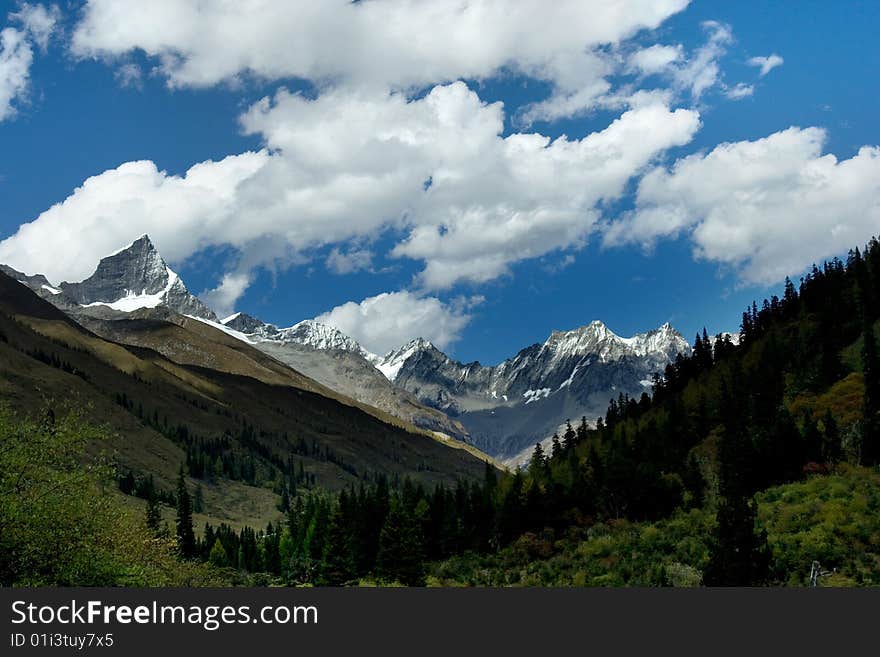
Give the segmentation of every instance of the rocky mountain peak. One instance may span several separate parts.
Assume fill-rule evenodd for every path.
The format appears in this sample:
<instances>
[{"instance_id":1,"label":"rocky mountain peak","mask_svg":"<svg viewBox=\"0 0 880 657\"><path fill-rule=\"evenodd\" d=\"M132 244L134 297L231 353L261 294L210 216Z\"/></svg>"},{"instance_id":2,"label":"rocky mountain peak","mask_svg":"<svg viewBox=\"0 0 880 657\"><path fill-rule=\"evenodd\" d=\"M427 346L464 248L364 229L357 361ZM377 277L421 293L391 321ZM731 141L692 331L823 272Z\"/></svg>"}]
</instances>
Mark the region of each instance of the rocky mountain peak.
<instances>
[{"instance_id":1,"label":"rocky mountain peak","mask_svg":"<svg viewBox=\"0 0 880 657\"><path fill-rule=\"evenodd\" d=\"M94 273L90 277L79 283L61 283L60 288L75 301L82 304L98 302L113 302L128 296L143 296L157 294L168 287L172 272L156 249L147 235L143 235L127 246L100 260Z\"/></svg>"},{"instance_id":2,"label":"rocky mountain peak","mask_svg":"<svg viewBox=\"0 0 880 657\"><path fill-rule=\"evenodd\" d=\"M147 235L142 235L127 246L101 259L95 271L90 277L79 283L62 283L58 286L66 298L81 306L106 306L114 310L128 312L141 308L154 308L162 304L179 313L213 320L217 319L215 314L188 291L180 277L170 269Z\"/></svg>"},{"instance_id":3,"label":"rocky mountain peak","mask_svg":"<svg viewBox=\"0 0 880 657\"><path fill-rule=\"evenodd\" d=\"M288 328L280 329L277 339L302 344L317 349L343 350L367 355L366 351L353 339L335 327L309 319L300 322Z\"/></svg>"},{"instance_id":4,"label":"rocky mountain peak","mask_svg":"<svg viewBox=\"0 0 880 657\"><path fill-rule=\"evenodd\" d=\"M266 333L276 334L279 330L274 325L268 324L246 313L239 312L221 320L221 323L227 327L245 334Z\"/></svg>"}]
</instances>

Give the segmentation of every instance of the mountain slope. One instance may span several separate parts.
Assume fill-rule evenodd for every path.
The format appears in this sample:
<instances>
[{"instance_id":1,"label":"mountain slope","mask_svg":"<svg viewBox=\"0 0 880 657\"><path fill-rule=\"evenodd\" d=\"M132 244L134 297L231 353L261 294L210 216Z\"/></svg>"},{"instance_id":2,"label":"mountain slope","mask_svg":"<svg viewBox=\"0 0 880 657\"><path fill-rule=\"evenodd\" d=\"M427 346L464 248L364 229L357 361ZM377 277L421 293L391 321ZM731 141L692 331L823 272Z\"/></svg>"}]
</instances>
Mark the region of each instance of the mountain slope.
<instances>
[{"instance_id":1,"label":"mountain slope","mask_svg":"<svg viewBox=\"0 0 880 657\"><path fill-rule=\"evenodd\" d=\"M307 319L283 330L242 313L237 313L220 322L214 313L189 292L180 277L169 268L148 237L144 235L125 247L102 259L91 277L79 283L62 283L56 288L42 275L29 276L2 265L2 270L91 330L108 339L157 350L178 363L201 366L254 377L272 384L293 384L362 408L382 420L442 434L457 440L467 440L467 432L461 425L435 409L423 405L409 393L392 385L375 370L367 359L374 358L355 341L337 329ZM241 343L250 344L274 358L255 357L256 350ZM305 376L294 377L289 367L303 372ZM204 320L214 328L193 322L193 318Z\"/></svg>"},{"instance_id":2,"label":"mountain slope","mask_svg":"<svg viewBox=\"0 0 880 657\"><path fill-rule=\"evenodd\" d=\"M354 340L337 329L311 320L305 320L289 328L280 329L243 313L238 313L223 320L223 326L241 333L255 347L327 387L341 394L378 409L422 429L441 433L461 441L468 441L468 431L458 422L448 417L443 413L420 402L414 395L392 383L377 370L369 360L376 357L366 351Z\"/></svg>"},{"instance_id":3,"label":"mountain slope","mask_svg":"<svg viewBox=\"0 0 880 657\"><path fill-rule=\"evenodd\" d=\"M378 360L375 366L397 384L417 396L419 400L451 414L467 428L476 446L495 457L512 458L553 433L567 418L577 419L584 415L594 418L603 413L610 399L622 394L637 397L650 389L652 379L680 354L690 354L690 345L668 323L655 330L628 338L618 337L600 322L596 321L573 331L554 331L544 343L532 345L497 366L484 366L477 362L464 364L454 360L424 340L416 340Z\"/></svg>"},{"instance_id":4,"label":"mountain slope","mask_svg":"<svg viewBox=\"0 0 880 657\"><path fill-rule=\"evenodd\" d=\"M308 380L297 373L288 374L288 381L271 383L241 374L178 363L147 347L126 346L98 337L6 275L0 274L0 397L13 408L32 412L48 402L86 408L90 416L126 437L118 445L120 465L141 475L154 474L159 485L169 488L186 453L200 458L208 453L225 462L215 479L271 489L278 478L291 476L289 469L302 463L304 475L322 486L335 489L376 473L407 475L429 483L481 476L485 464L463 450L452 449L431 438L392 426L356 408L307 389ZM267 378L288 369L277 363L266 367ZM217 500L216 512L223 512L223 500ZM275 361L252 350L268 364ZM303 378L303 386L294 385L296 376Z\"/></svg>"}]
</instances>

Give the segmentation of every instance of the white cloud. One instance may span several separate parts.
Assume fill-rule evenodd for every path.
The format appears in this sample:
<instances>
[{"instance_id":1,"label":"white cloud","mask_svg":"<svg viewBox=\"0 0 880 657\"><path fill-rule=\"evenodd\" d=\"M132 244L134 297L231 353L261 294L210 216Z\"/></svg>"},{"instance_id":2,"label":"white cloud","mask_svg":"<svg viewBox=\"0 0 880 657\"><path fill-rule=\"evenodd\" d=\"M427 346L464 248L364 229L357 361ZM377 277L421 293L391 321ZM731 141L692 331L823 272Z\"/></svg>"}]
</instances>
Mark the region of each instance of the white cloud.
<instances>
[{"instance_id":1,"label":"white cloud","mask_svg":"<svg viewBox=\"0 0 880 657\"><path fill-rule=\"evenodd\" d=\"M40 49L45 50L56 23L59 10L54 6L48 10L41 5L26 4L21 4L20 11L9 14L10 23L20 23L20 28L8 26L0 30L0 121L10 118L16 113L15 102L24 97L28 90L30 79L30 70L34 55L33 47L35 43Z\"/></svg>"},{"instance_id":2,"label":"white cloud","mask_svg":"<svg viewBox=\"0 0 880 657\"><path fill-rule=\"evenodd\" d=\"M45 273L54 282L80 280L91 274L98 260L143 233L149 234L162 254L173 263L181 261L202 248L214 244L237 243L240 237L234 215L238 186L266 164L268 153L261 151L228 157L218 162L205 162L195 165L183 176L173 176L161 171L150 161L129 162L88 179L66 199L45 211L33 222L20 226L16 233L0 243L0 261L24 271Z\"/></svg>"},{"instance_id":3,"label":"white cloud","mask_svg":"<svg viewBox=\"0 0 880 657\"><path fill-rule=\"evenodd\" d=\"M780 66L784 63L784 59L777 54L772 54L765 57L757 56L751 58L747 61L748 65L760 68L760 76L762 77L766 75L774 68Z\"/></svg>"},{"instance_id":4,"label":"white cloud","mask_svg":"<svg viewBox=\"0 0 880 657\"><path fill-rule=\"evenodd\" d=\"M690 0L594 0L587 9L579 0L501 2L497 0L375 0L357 3L339 0L316 3L272 1L212 3L175 0L157 0L146 5L139 0L89 0L73 35L72 50L77 56L113 59L139 49L159 61L159 70L172 86L207 86L249 75L267 79L300 78L314 81L319 88L336 87L408 91L459 80L485 80L501 72L511 72L551 83L551 97L526 109L520 117L523 124L581 115L599 104L612 87L606 78L621 68L614 50L638 32L655 28L687 6Z\"/></svg>"},{"instance_id":5,"label":"white cloud","mask_svg":"<svg viewBox=\"0 0 880 657\"><path fill-rule=\"evenodd\" d=\"M471 321L467 310L472 304L472 300L458 300L450 304L445 304L435 297L422 297L406 291L379 294L359 302L347 302L315 318L319 322L333 326L354 338L369 351L382 355L416 337L423 337L441 349L445 349L459 338L461 330Z\"/></svg>"},{"instance_id":6,"label":"white cloud","mask_svg":"<svg viewBox=\"0 0 880 657\"><path fill-rule=\"evenodd\" d=\"M754 86L740 82L733 87L726 90L724 95L733 100L740 100L752 96L754 93Z\"/></svg>"},{"instance_id":7,"label":"white cloud","mask_svg":"<svg viewBox=\"0 0 880 657\"><path fill-rule=\"evenodd\" d=\"M252 276L247 272L231 272L224 275L220 284L215 288L200 295L201 300L221 317L227 316L233 313L236 303L251 284Z\"/></svg>"},{"instance_id":8,"label":"white cloud","mask_svg":"<svg viewBox=\"0 0 880 657\"><path fill-rule=\"evenodd\" d=\"M48 9L44 6L39 4L22 3L18 12L10 14L10 18L21 23L24 29L43 52L47 49L49 40L53 33L60 16L60 11L57 6L53 5Z\"/></svg>"},{"instance_id":9,"label":"white cloud","mask_svg":"<svg viewBox=\"0 0 880 657\"><path fill-rule=\"evenodd\" d=\"M598 204L620 197L628 181L667 148L688 143L700 125L696 111L671 109L649 95L605 129L577 140L518 133L501 138L504 117L501 103L485 104L461 82L437 87L416 101L399 94L332 89L313 100L283 91L254 105L241 117L245 132L263 135L268 149L195 165L182 177L160 172L152 162L131 162L89 179L66 200L54 206L0 244L0 260L20 269L43 272L53 280L81 278L89 274L98 258L147 231L173 264L210 245L233 245L242 255L235 271L244 271L317 248L367 238L389 226L406 235L392 255L422 260L425 265L418 282L425 289L445 289L461 281L484 282L505 274L511 263L581 243L595 227Z\"/></svg>"},{"instance_id":10,"label":"white cloud","mask_svg":"<svg viewBox=\"0 0 880 657\"><path fill-rule=\"evenodd\" d=\"M27 91L30 67L33 57L33 50L23 31L8 27L0 31L0 121L7 119L15 113L13 102Z\"/></svg>"},{"instance_id":11,"label":"white cloud","mask_svg":"<svg viewBox=\"0 0 880 657\"><path fill-rule=\"evenodd\" d=\"M635 51L628 57L628 69L644 75L656 74L667 71L672 65L684 59L684 53L681 45L672 46L657 44Z\"/></svg>"},{"instance_id":12,"label":"white cloud","mask_svg":"<svg viewBox=\"0 0 880 657\"><path fill-rule=\"evenodd\" d=\"M695 51L694 55L682 65L676 68L673 75L676 86L683 90L688 90L693 99L698 99L709 89L717 84L721 78L721 73L718 61L726 52L727 48L733 41L732 31L728 25L714 21L707 21L702 24L704 29L709 35L706 43Z\"/></svg>"},{"instance_id":13,"label":"white cloud","mask_svg":"<svg viewBox=\"0 0 880 657\"><path fill-rule=\"evenodd\" d=\"M662 96L669 102L675 97L684 97L693 102L697 101L710 89L716 86L725 87L719 61L726 55L728 46L734 41L731 26L715 21L704 21L701 26L707 35L706 42L687 55L682 46L657 44L631 52L627 57L615 52L599 51L581 56L580 69L582 77L578 84L565 85L557 82L549 98L527 105L519 114L519 122L527 127L537 121L553 121L585 115L594 110L632 108L644 103L644 97ZM660 75L668 81L669 89L642 89L637 86L649 75ZM636 83L624 85L616 90L608 79L615 74L637 74Z\"/></svg>"},{"instance_id":14,"label":"white cloud","mask_svg":"<svg viewBox=\"0 0 880 657\"><path fill-rule=\"evenodd\" d=\"M124 88L131 87L139 89L142 87L142 81L143 75L142 71L138 65L130 62L118 67L114 74L115 78L120 86Z\"/></svg>"},{"instance_id":15,"label":"white cloud","mask_svg":"<svg viewBox=\"0 0 880 657\"><path fill-rule=\"evenodd\" d=\"M557 249L582 244L598 220L597 204L618 198L624 191L627 181L667 148L688 143L700 125L698 113L681 109L673 111L657 103L626 111L604 130L574 141L563 137L553 140L538 134L515 134L502 139L496 137L475 161L467 161L457 168L445 168L433 176L433 184L414 209L420 219L407 238L393 250L393 255L423 260L426 266L418 279L426 289L445 289L462 280L484 282L506 274L511 263L540 256Z\"/></svg>"},{"instance_id":16,"label":"white cloud","mask_svg":"<svg viewBox=\"0 0 880 657\"><path fill-rule=\"evenodd\" d=\"M585 85L584 65L594 47L620 42L642 29L652 29L687 6L689 0L595 0L587 11L579 0L501 2L497 0L377 0L355 4L346 0L307 2L252 0L248 2L204 2L196 0L89 0L73 36L73 51L83 57L114 57L139 49L158 60L162 71L173 85L207 86L248 74L270 79L297 77L315 81L397 88L410 88L462 79L484 79L505 68L549 80L570 92Z\"/></svg>"},{"instance_id":17,"label":"white cloud","mask_svg":"<svg viewBox=\"0 0 880 657\"><path fill-rule=\"evenodd\" d=\"M833 154L822 154L826 136L822 129L793 127L762 139L722 144L706 154L694 154L681 159L670 169L657 168L645 175L639 185L636 210L625 219L611 224L605 236L606 243L637 242L649 247L659 238L685 233L692 239L696 256L736 268L744 282L771 284L803 270L809 264L842 252L880 232L880 147L862 147L854 157L840 161Z\"/></svg>"},{"instance_id":18,"label":"white cloud","mask_svg":"<svg viewBox=\"0 0 880 657\"><path fill-rule=\"evenodd\" d=\"M334 247L329 254L325 262L326 265L329 270L340 275L352 273L363 270L368 270L372 267L373 252L367 249L354 249L343 252L337 247Z\"/></svg>"}]
</instances>

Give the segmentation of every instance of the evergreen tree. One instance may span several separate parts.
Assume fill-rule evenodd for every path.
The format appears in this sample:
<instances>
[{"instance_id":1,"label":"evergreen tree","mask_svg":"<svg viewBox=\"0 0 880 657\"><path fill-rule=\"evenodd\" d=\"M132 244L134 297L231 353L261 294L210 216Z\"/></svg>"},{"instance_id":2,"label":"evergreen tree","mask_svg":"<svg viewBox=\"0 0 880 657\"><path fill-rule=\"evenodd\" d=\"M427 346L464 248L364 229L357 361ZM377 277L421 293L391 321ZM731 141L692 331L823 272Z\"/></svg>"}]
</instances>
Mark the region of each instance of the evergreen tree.
<instances>
[{"instance_id":1,"label":"evergreen tree","mask_svg":"<svg viewBox=\"0 0 880 657\"><path fill-rule=\"evenodd\" d=\"M147 499L146 510L146 525L153 535L157 537L160 533L161 525L161 514L155 490L151 488Z\"/></svg>"},{"instance_id":2,"label":"evergreen tree","mask_svg":"<svg viewBox=\"0 0 880 657\"><path fill-rule=\"evenodd\" d=\"M538 476L542 476L546 463L546 461L542 445L539 441L538 443L536 443L530 463L530 468L533 473Z\"/></svg>"},{"instance_id":3,"label":"evergreen tree","mask_svg":"<svg viewBox=\"0 0 880 657\"><path fill-rule=\"evenodd\" d=\"M196 541L193 529L191 499L188 493L183 468L181 464L177 486L177 509L176 532L178 547L180 553L183 558L190 558L195 556L196 548Z\"/></svg>"},{"instance_id":4,"label":"evergreen tree","mask_svg":"<svg viewBox=\"0 0 880 657\"><path fill-rule=\"evenodd\" d=\"M726 384L722 390L722 403L728 406L728 417L719 452L720 465L719 480L719 492L722 498L717 511L717 527L711 542L710 560L704 578L706 584L713 586L751 586L765 584L769 575L769 551L766 541L766 534L755 530L756 508L752 498L755 483L748 480L746 474L756 458L742 415L734 415L739 400Z\"/></svg>"},{"instance_id":5,"label":"evergreen tree","mask_svg":"<svg viewBox=\"0 0 880 657\"><path fill-rule=\"evenodd\" d=\"M283 485L282 488L281 500L279 506L279 510L286 514L290 509L290 497L287 485Z\"/></svg>"},{"instance_id":6,"label":"evergreen tree","mask_svg":"<svg viewBox=\"0 0 880 657\"><path fill-rule=\"evenodd\" d=\"M756 509L754 501L741 496L725 499L720 503L717 514L718 526L714 537L710 561L704 576L704 583L710 586L753 586L766 584L769 576L769 552L765 531L755 532Z\"/></svg>"},{"instance_id":7,"label":"evergreen tree","mask_svg":"<svg viewBox=\"0 0 880 657\"><path fill-rule=\"evenodd\" d=\"M320 568L319 583L326 586L343 586L354 578L354 566L350 546L350 538L346 528L346 524L341 505L337 505L330 517L323 557Z\"/></svg>"},{"instance_id":8,"label":"evergreen tree","mask_svg":"<svg viewBox=\"0 0 880 657\"><path fill-rule=\"evenodd\" d=\"M209 554L208 561L213 565L220 568L227 567L229 564L228 556L222 542L217 537L214 542Z\"/></svg>"},{"instance_id":9,"label":"evergreen tree","mask_svg":"<svg viewBox=\"0 0 880 657\"><path fill-rule=\"evenodd\" d=\"M391 501L389 512L380 534L379 547L377 559L377 575L384 580L391 582L396 581L408 586L423 586L425 581L424 546L421 528L413 513L405 509L399 497L395 496Z\"/></svg>"},{"instance_id":10,"label":"evergreen tree","mask_svg":"<svg viewBox=\"0 0 880 657\"><path fill-rule=\"evenodd\" d=\"M567 453L575 447L577 440L577 435L569 420L566 420L566 429L564 433L562 441L563 451Z\"/></svg>"},{"instance_id":11,"label":"evergreen tree","mask_svg":"<svg viewBox=\"0 0 880 657\"><path fill-rule=\"evenodd\" d=\"M551 444L551 452L550 459L552 463L557 463L562 453L562 449L559 437L557 433L554 433Z\"/></svg>"},{"instance_id":12,"label":"evergreen tree","mask_svg":"<svg viewBox=\"0 0 880 657\"><path fill-rule=\"evenodd\" d=\"M193 512L198 513L202 513L204 510L204 506L203 491L200 482L196 487L193 500Z\"/></svg>"},{"instance_id":13,"label":"evergreen tree","mask_svg":"<svg viewBox=\"0 0 880 657\"><path fill-rule=\"evenodd\" d=\"M835 463L840 460L842 451L841 438L838 426L829 408L823 419L823 460L828 463Z\"/></svg>"},{"instance_id":14,"label":"evergreen tree","mask_svg":"<svg viewBox=\"0 0 880 657\"><path fill-rule=\"evenodd\" d=\"M869 321L864 321L862 359L864 382L863 409L863 422L861 452L861 462L866 465L874 465L880 462L880 363L878 363L877 348L873 328Z\"/></svg>"}]
</instances>

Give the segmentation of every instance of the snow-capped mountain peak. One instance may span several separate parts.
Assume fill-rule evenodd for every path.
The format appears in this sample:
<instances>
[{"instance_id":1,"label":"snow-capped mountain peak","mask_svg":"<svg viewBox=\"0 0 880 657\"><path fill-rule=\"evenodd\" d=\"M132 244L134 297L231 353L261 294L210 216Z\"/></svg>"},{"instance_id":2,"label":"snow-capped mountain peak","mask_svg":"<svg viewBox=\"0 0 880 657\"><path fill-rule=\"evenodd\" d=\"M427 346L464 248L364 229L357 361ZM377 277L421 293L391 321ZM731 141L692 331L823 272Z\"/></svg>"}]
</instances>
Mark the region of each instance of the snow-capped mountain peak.
<instances>
[{"instance_id":1,"label":"snow-capped mountain peak","mask_svg":"<svg viewBox=\"0 0 880 657\"><path fill-rule=\"evenodd\" d=\"M274 325L268 324L246 313L241 312L237 312L221 320L221 323L229 328L244 334L256 334L261 337L271 337L278 333L278 329Z\"/></svg>"},{"instance_id":2,"label":"snow-capped mountain peak","mask_svg":"<svg viewBox=\"0 0 880 657\"><path fill-rule=\"evenodd\" d=\"M49 291L82 308L106 307L116 311L129 312L143 308L153 308L163 305L182 314L216 320L215 314L188 291L180 277L168 266L147 235L143 235L126 246L101 259L92 275L83 281L74 283L63 282L58 287L58 292Z\"/></svg>"},{"instance_id":3,"label":"snow-capped mountain peak","mask_svg":"<svg viewBox=\"0 0 880 657\"><path fill-rule=\"evenodd\" d=\"M554 359L560 359L578 355L595 354L603 358L610 358L617 356L623 341L602 322L597 319L589 324L569 331L553 331L542 347L542 351L547 351L553 354Z\"/></svg>"},{"instance_id":4,"label":"snow-capped mountain peak","mask_svg":"<svg viewBox=\"0 0 880 657\"><path fill-rule=\"evenodd\" d=\"M354 352L369 356L373 355L365 351L358 342L335 327L318 322L312 319L308 319L300 322L288 328L280 329L276 340L294 342L322 350L341 350Z\"/></svg>"},{"instance_id":5,"label":"snow-capped mountain peak","mask_svg":"<svg viewBox=\"0 0 880 657\"><path fill-rule=\"evenodd\" d=\"M390 351L386 355L381 357L373 355L370 359L374 366L378 369L391 381L395 380L400 370L409 359L420 352L435 349L432 343L420 337L419 337L402 346L398 349Z\"/></svg>"},{"instance_id":6,"label":"snow-capped mountain peak","mask_svg":"<svg viewBox=\"0 0 880 657\"><path fill-rule=\"evenodd\" d=\"M672 359L679 353L690 353L690 345L684 337L667 322L656 329L632 337L624 340L637 356L647 356L652 354L665 356Z\"/></svg>"}]
</instances>

